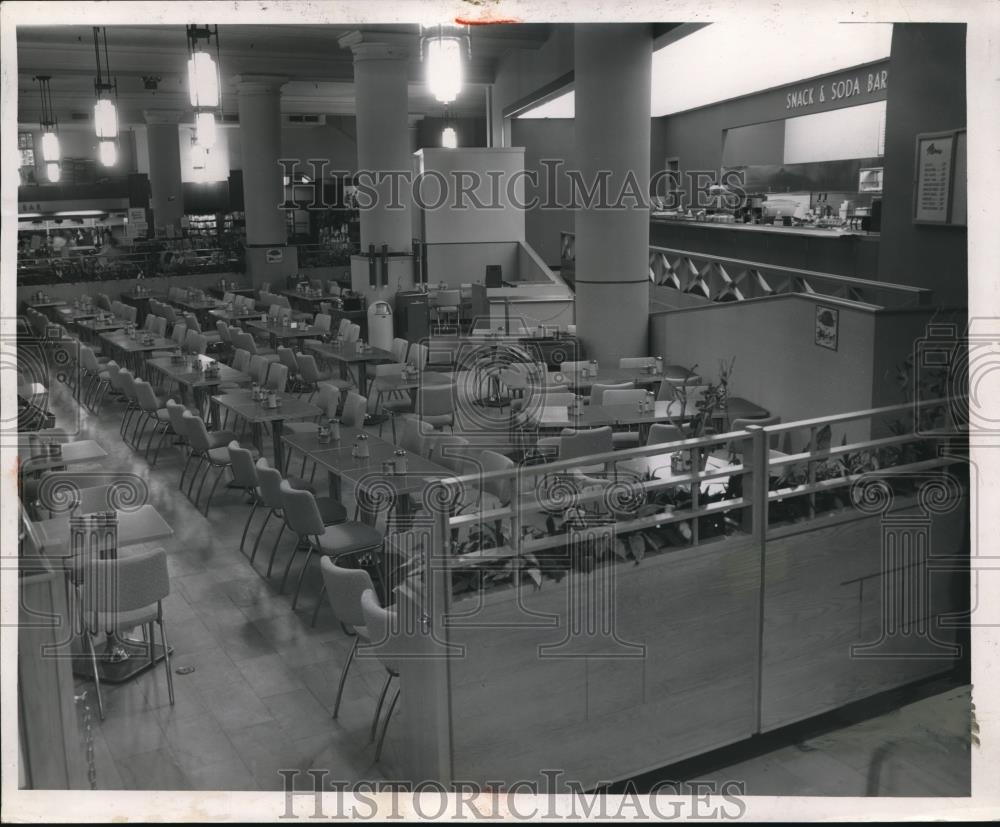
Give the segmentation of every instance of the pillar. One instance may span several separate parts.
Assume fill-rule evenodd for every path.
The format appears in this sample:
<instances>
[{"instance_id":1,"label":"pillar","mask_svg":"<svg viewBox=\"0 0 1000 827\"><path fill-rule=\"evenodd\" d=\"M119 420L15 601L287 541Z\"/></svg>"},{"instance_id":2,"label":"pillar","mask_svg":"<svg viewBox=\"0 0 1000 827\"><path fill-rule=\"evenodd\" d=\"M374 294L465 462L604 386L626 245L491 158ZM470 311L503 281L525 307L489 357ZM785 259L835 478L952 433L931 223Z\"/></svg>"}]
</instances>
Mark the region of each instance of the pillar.
<instances>
[{"instance_id":1,"label":"pillar","mask_svg":"<svg viewBox=\"0 0 1000 827\"><path fill-rule=\"evenodd\" d=\"M280 91L287 78L270 75L239 75L237 80L247 253L247 267L253 283L271 282L273 287L279 287L283 277L297 272L297 261L294 248L287 248L286 213L281 207L284 197L281 139Z\"/></svg>"},{"instance_id":2,"label":"pillar","mask_svg":"<svg viewBox=\"0 0 1000 827\"><path fill-rule=\"evenodd\" d=\"M145 117L151 199L151 207L153 214L152 231L156 232L157 228L173 226L173 230L166 231L169 236L176 237L180 231L180 220L184 213L183 189L181 175L178 125L183 115L178 111L145 111Z\"/></svg>"},{"instance_id":3,"label":"pillar","mask_svg":"<svg viewBox=\"0 0 1000 827\"><path fill-rule=\"evenodd\" d=\"M648 355L649 280L648 275L649 211L646 203L650 173L651 28L644 24L576 24L575 31L575 150L578 168L586 187L591 187L601 174L607 175L607 197L610 207L597 203L586 205L580 193L576 195L578 206L575 212L576 258L576 329L590 357L612 367L620 357ZM636 198L618 198L623 191L635 193Z\"/></svg>"},{"instance_id":4,"label":"pillar","mask_svg":"<svg viewBox=\"0 0 1000 827\"><path fill-rule=\"evenodd\" d=\"M412 257L402 256L388 258L386 278L383 282L381 263L377 267L376 285L370 281L367 253L370 244L380 252L384 244L390 253L408 253L412 248L412 163L408 111L409 50L403 46L377 41L378 36L360 32L352 32L339 39L340 47L352 49L354 57L354 77L358 171L368 173L369 177L364 183L374 191L372 206L362 206L360 212L360 242L363 255L352 257L352 288L365 294L369 300L390 299L399 289L407 289L413 285ZM377 179L380 173L394 173L394 178Z\"/></svg>"},{"instance_id":5,"label":"pillar","mask_svg":"<svg viewBox=\"0 0 1000 827\"><path fill-rule=\"evenodd\" d=\"M362 33L354 32L340 39L340 45L351 48L354 55L354 76L358 157L358 171L381 172L411 171L411 160L408 100L409 50L397 45L367 41ZM378 194L376 203L370 208L361 210L361 247L364 252L373 243L378 249L385 243L394 252L409 250L411 246L410 190L408 184L396 181L402 197L397 199L403 206L391 205L390 180L374 185Z\"/></svg>"}]
</instances>

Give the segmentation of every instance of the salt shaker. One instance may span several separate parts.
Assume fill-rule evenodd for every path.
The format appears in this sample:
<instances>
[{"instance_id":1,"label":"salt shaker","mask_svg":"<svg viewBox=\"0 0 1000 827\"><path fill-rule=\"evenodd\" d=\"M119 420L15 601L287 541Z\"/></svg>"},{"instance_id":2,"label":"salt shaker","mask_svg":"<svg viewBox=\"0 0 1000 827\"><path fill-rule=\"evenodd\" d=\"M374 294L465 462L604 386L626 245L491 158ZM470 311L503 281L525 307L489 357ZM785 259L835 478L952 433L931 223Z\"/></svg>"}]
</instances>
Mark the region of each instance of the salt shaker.
<instances>
[{"instance_id":1,"label":"salt shaker","mask_svg":"<svg viewBox=\"0 0 1000 827\"><path fill-rule=\"evenodd\" d=\"M406 451L400 447L394 453L395 472L398 474L406 474Z\"/></svg>"}]
</instances>

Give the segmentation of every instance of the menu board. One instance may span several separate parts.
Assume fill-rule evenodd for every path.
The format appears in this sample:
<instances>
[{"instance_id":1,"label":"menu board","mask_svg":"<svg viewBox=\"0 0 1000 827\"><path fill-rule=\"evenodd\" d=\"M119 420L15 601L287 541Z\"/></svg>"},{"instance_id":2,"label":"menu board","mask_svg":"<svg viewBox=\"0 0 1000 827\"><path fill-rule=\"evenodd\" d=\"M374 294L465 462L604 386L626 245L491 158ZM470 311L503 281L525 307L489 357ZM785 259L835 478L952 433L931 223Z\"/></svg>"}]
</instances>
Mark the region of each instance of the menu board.
<instances>
[{"instance_id":1,"label":"menu board","mask_svg":"<svg viewBox=\"0 0 1000 827\"><path fill-rule=\"evenodd\" d=\"M950 132L924 133L917 136L916 147L914 201L914 223L951 224L955 170L955 151L957 140L957 132Z\"/></svg>"}]
</instances>

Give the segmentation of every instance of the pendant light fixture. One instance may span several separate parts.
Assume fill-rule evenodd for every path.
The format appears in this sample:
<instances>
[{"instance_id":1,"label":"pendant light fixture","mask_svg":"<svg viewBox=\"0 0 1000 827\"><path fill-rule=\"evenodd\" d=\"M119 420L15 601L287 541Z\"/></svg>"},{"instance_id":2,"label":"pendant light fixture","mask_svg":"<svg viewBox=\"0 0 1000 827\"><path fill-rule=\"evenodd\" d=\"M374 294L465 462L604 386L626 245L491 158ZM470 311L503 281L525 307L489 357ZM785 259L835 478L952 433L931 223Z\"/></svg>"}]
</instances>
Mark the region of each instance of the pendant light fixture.
<instances>
[{"instance_id":1,"label":"pendant light fixture","mask_svg":"<svg viewBox=\"0 0 1000 827\"><path fill-rule=\"evenodd\" d=\"M458 145L457 140L457 134L455 128L448 126L442 130L441 146L444 148L456 149Z\"/></svg>"},{"instance_id":2,"label":"pendant light fixture","mask_svg":"<svg viewBox=\"0 0 1000 827\"><path fill-rule=\"evenodd\" d=\"M103 166L113 166L117 161L117 145L119 129L117 107L117 80L112 80L109 63L107 40L107 27L103 28L103 64L101 55L102 27L93 27L97 72L94 86L97 99L94 108L94 117L95 133L99 141L99 160Z\"/></svg>"},{"instance_id":3,"label":"pendant light fixture","mask_svg":"<svg viewBox=\"0 0 1000 827\"><path fill-rule=\"evenodd\" d=\"M44 75L34 77L39 83L40 88L42 112L39 123L42 131L41 144L42 157L45 163L46 175L49 181L54 183L59 181L61 171L59 163L61 155L61 150L58 135L58 125L52 106L50 84L51 76Z\"/></svg>"},{"instance_id":4,"label":"pendant light fixture","mask_svg":"<svg viewBox=\"0 0 1000 827\"><path fill-rule=\"evenodd\" d=\"M218 26L205 26L189 25L187 29L189 98L195 113L195 143L206 150L214 146L217 135L217 115L221 113L221 79L220 70ZM210 54L213 38L215 47L215 58Z\"/></svg>"},{"instance_id":5,"label":"pendant light fixture","mask_svg":"<svg viewBox=\"0 0 1000 827\"><path fill-rule=\"evenodd\" d=\"M422 26L421 47L421 59L426 65L426 77L428 86L435 99L443 103L450 103L456 99L463 86L463 51L471 58L471 40L467 26L462 27L448 24L429 27L426 34Z\"/></svg>"}]
</instances>

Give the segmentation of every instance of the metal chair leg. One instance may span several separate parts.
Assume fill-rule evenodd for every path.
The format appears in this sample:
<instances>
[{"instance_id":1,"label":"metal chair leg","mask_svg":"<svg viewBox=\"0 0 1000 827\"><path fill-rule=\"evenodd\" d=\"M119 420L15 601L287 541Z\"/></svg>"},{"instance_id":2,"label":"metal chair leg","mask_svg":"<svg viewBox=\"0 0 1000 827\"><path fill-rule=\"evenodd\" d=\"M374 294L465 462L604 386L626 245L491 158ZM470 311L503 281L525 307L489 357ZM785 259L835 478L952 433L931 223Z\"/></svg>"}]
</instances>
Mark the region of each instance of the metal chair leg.
<instances>
[{"instance_id":1,"label":"metal chair leg","mask_svg":"<svg viewBox=\"0 0 1000 827\"><path fill-rule=\"evenodd\" d=\"M250 563L252 564L255 558L261 538L273 513L273 510L269 509L261 526L254 544L252 552L250 556Z\"/></svg>"},{"instance_id":2,"label":"metal chair leg","mask_svg":"<svg viewBox=\"0 0 1000 827\"><path fill-rule=\"evenodd\" d=\"M100 684L100 680L97 662L96 654L91 636L88 629L84 629L83 634L86 640L88 647L92 666L100 718L103 722L105 716L104 708Z\"/></svg>"},{"instance_id":3,"label":"metal chair leg","mask_svg":"<svg viewBox=\"0 0 1000 827\"><path fill-rule=\"evenodd\" d=\"M207 516L211 501L219 482L224 474L226 466L219 466L219 472L216 477L212 487L209 491L208 497L206 500L203 513ZM207 471L206 473L206 479L207 477Z\"/></svg>"},{"instance_id":4,"label":"metal chair leg","mask_svg":"<svg viewBox=\"0 0 1000 827\"><path fill-rule=\"evenodd\" d=\"M248 531L257 507L257 500L251 491L251 495L254 496L253 502L242 534L239 548L241 552L243 552L246 538Z\"/></svg>"},{"instance_id":5,"label":"metal chair leg","mask_svg":"<svg viewBox=\"0 0 1000 827\"><path fill-rule=\"evenodd\" d=\"M312 614L310 627L315 627L316 622L321 605L326 594L326 586L324 582L322 587Z\"/></svg>"},{"instance_id":6,"label":"metal chair leg","mask_svg":"<svg viewBox=\"0 0 1000 827\"><path fill-rule=\"evenodd\" d=\"M342 671L338 686L332 718L336 719L339 713L339 709L348 672L353 661L358 646L359 638L356 636Z\"/></svg>"},{"instance_id":7,"label":"metal chair leg","mask_svg":"<svg viewBox=\"0 0 1000 827\"><path fill-rule=\"evenodd\" d=\"M384 703L392 678L392 674L387 670L386 678L381 690L371 725L369 739L369 743L373 742L376 736L378 723Z\"/></svg>"},{"instance_id":8,"label":"metal chair leg","mask_svg":"<svg viewBox=\"0 0 1000 827\"><path fill-rule=\"evenodd\" d=\"M172 678L172 671L170 665L169 647L165 632L165 625L161 617L158 621L160 629L162 643L164 651L164 664L167 677L168 693L170 704L174 706L175 700Z\"/></svg>"},{"instance_id":9,"label":"metal chair leg","mask_svg":"<svg viewBox=\"0 0 1000 827\"><path fill-rule=\"evenodd\" d=\"M306 571L315 549L312 543L310 544L309 550L300 572L295 591L292 603L292 609L295 610Z\"/></svg>"},{"instance_id":10,"label":"metal chair leg","mask_svg":"<svg viewBox=\"0 0 1000 827\"><path fill-rule=\"evenodd\" d=\"M391 718L401 691L397 688L385 717L376 750L375 759L377 763L380 759L389 722Z\"/></svg>"},{"instance_id":11,"label":"metal chair leg","mask_svg":"<svg viewBox=\"0 0 1000 827\"><path fill-rule=\"evenodd\" d=\"M270 578L273 565L281 538L284 530L286 526L283 522L273 545L266 574L266 577Z\"/></svg>"}]
</instances>

